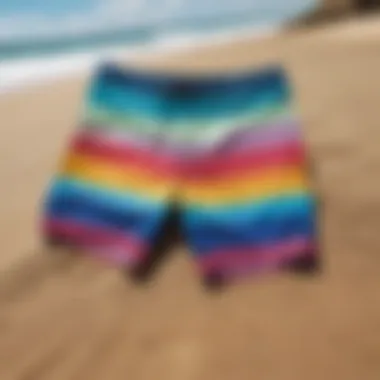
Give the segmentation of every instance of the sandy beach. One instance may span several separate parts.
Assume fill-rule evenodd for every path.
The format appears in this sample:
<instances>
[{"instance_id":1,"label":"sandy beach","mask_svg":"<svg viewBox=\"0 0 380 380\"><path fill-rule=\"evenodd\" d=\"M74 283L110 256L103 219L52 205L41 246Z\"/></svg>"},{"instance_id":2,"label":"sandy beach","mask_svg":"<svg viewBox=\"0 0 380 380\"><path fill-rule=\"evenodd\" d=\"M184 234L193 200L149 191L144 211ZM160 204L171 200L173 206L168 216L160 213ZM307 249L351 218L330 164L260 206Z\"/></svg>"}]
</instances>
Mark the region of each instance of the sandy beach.
<instances>
[{"instance_id":1,"label":"sandy beach","mask_svg":"<svg viewBox=\"0 0 380 380\"><path fill-rule=\"evenodd\" d=\"M380 17L373 17L307 30L293 30L260 40L247 38L240 41L136 62L140 66L185 72L221 72L259 67L269 63L281 63L287 68L293 84L305 137L315 169L315 186L321 199L320 224L323 264L322 273L311 276L286 273L245 281L216 293L204 290L183 247L175 245L169 258L157 268L152 279L145 284L137 284L115 270L88 259L63 253L50 252L40 244L36 229L41 198L76 122L86 78L81 76L32 87L0 97L0 176L1 180L0 233L0 380L149 380L153 379L180 380L302 380L378 380L380 376L380 291L380 149Z\"/></svg>"}]
</instances>

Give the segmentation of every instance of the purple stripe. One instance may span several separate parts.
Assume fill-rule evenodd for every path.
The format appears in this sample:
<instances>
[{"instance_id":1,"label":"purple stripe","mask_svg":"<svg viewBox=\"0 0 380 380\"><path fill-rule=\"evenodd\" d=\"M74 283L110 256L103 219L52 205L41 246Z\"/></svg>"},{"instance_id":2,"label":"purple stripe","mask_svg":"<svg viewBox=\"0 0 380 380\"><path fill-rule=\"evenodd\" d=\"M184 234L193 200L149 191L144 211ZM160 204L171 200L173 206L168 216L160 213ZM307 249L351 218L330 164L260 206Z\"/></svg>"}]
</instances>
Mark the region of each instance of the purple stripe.
<instances>
[{"instance_id":1,"label":"purple stripe","mask_svg":"<svg viewBox=\"0 0 380 380\"><path fill-rule=\"evenodd\" d=\"M253 275L264 275L274 271L279 270L290 264L296 260L303 258L311 258L315 257L315 253L314 249L310 249L300 253L298 252L289 252L289 254L281 257L277 260L272 260L258 265L255 263L247 264L243 266L236 268L227 269L223 274L224 278L231 282L235 280L247 277Z\"/></svg>"},{"instance_id":2,"label":"purple stripe","mask_svg":"<svg viewBox=\"0 0 380 380\"><path fill-rule=\"evenodd\" d=\"M291 123L274 125L263 128L247 127L239 130L227 137L225 143L218 147L217 151L221 153L249 148L265 148L274 146L291 142L301 141L300 129L296 122Z\"/></svg>"},{"instance_id":3,"label":"purple stripe","mask_svg":"<svg viewBox=\"0 0 380 380\"><path fill-rule=\"evenodd\" d=\"M250 249L235 251L218 251L204 257L196 258L202 272L206 273L214 270L219 271L227 277L242 274L245 272L260 272L272 268L279 267L289 260L307 255L314 254L314 242L307 238L298 237L288 241L263 248Z\"/></svg>"},{"instance_id":4,"label":"purple stripe","mask_svg":"<svg viewBox=\"0 0 380 380\"><path fill-rule=\"evenodd\" d=\"M63 239L63 241L85 249L89 255L92 255L115 264L126 264L136 262L140 260L144 257L146 250L146 245L136 236L118 231L111 230L101 227L89 225L70 219L47 218L42 225L43 233L47 236Z\"/></svg>"}]
</instances>

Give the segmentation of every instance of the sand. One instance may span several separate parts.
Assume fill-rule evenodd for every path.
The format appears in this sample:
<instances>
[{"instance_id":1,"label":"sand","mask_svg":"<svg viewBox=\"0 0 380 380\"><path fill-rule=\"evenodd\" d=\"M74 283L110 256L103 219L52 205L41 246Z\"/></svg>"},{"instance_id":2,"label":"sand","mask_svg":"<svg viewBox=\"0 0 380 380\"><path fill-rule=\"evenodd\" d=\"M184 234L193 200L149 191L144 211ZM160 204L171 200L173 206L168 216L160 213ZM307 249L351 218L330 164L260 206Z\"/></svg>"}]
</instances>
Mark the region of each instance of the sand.
<instances>
[{"instance_id":1,"label":"sand","mask_svg":"<svg viewBox=\"0 0 380 380\"><path fill-rule=\"evenodd\" d=\"M137 284L115 270L77 256L49 251L40 245L35 229L40 199L75 123L85 78L76 78L53 83L0 97L0 176L1 180L0 227L0 380L106 380L180 380L253 380L378 380L380 376L380 233L380 153L379 149L380 81L380 38L374 38L375 27L371 18L371 27L360 29L367 21L283 34L260 41L250 39L169 57L146 61L143 65L186 71L234 70L279 61L287 67L292 80L303 123L303 130L316 170L314 179L321 201L320 223L323 269L321 273L313 276L284 273L245 281L217 292L206 291L195 274L185 248L173 247L171 256L158 268L148 283ZM359 37L351 30L370 30L371 38Z\"/></svg>"}]
</instances>

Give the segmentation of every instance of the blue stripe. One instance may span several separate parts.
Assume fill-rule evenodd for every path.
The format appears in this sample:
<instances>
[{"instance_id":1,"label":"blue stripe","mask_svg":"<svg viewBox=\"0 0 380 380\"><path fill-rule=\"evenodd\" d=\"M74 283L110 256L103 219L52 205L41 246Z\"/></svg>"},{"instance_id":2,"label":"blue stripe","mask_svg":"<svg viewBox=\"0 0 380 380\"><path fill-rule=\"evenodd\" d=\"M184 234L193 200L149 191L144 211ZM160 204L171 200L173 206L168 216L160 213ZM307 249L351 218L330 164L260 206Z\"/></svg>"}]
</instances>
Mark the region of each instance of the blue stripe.
<instances>
[{"instance_id":1,"label":"blue stripe","mask_svg":"<svg viewBox=\"0 0 380 380\"><path fill-rule=\"evenodd\" d=\"M97 185L95 186L89 183L67 177L60 177L55 180L50 190L47 199L47 203L49 199L72 198L83 199L86 201L105 206L111 209L121 210L119 211L139 210L143 211L148 210L156 212L164 212L166 207L165 203L159 202L149 199L145 199L139 196L135 196L127 193L100 187Z\"/></svg>"},{"instance_id":2,"label":"blue stripe","mask_svg":"<svg viewBox=\"0 0 380 380\"><path fill-rule=\"evenodd\" d=\"M79 182L66 179L60 179L54 183L49 194L45 202L45 215L48 217L71 219L91 225L128 232L144 237L152 236L159 227L166 214L165 209L165 205L161 204L151 205L140 200L135 200L127 196L117 196L107 191L103 191L85 184Z\"/></svg>"},{"instance_id":3,"label":"blue stripe","mask_svg":"<svg viewBox=\"0 0 380 380\"><path fill-rule=\"evenodd\" d=\"M58 219L70 219L90 225L106 228L112 230L134 234L143 237L152 236L160 225L165 214L160 212L145 212L133 210L126 212L120 212L87 202L82 199L78 200L73 198L57 199L53 198L47 206L45 212L46 217Z\"/></svg>"},{"instance_id":4,"label":"blue stripe","mask_svg":"<svg viewBox=\"0 0 380 380\"><path fill-rule=\"evenodd\" d=\"M252 112L256 109L261 109L266 106L270 106L274 107L278 105L285 105L288 99L286 94L279 91L265 92L267 93L243 92L232 92L228 94L216 95L210 94L197 97L196 96L185 99L173 99L167 110L167 114L170 120L173 119L192 119L201 120L211 118L217 118L234 116L238 116L242 113L248 112Z\"/></svg>"},{"instance_id":5,"label":"blue stripe","mask_svg":"<svg viewBox=\"0 0 380 380\"><path fill-rule=\"evenodd\" d=\"M302 213L285 215L281 217L272 215L262 215L261 219L257 219L255 223L249 224L237 224L231 223L227 225L214 222L209 224L203 223L191 227L187 226L187 236L190 241L195 253L200 256L209 254L218 250L238 249L240 248L280 243L285 240L294 237L300 237L312 238L315 234L315 213L307 212Z\"/></svg>"},{"instance_id":6,"label":"blue stripe","mask_svg":"<svg viewBox=\"0 0 380 380\"><path fill-rule=\"evenodd\" d=\"M250 204L235 206L212 208L203 207L199 208L190 207L186 210L185 221L189 228L203 223L216 222L227 226L233 223L234 226L239 225L254 224L259 222L263 215L280 218L295 213L301 213L308 210L313 213L315 206L315 201L312 195L305 193L303 193L269 199L254 201Z\"/></svg>"}]
</instances>

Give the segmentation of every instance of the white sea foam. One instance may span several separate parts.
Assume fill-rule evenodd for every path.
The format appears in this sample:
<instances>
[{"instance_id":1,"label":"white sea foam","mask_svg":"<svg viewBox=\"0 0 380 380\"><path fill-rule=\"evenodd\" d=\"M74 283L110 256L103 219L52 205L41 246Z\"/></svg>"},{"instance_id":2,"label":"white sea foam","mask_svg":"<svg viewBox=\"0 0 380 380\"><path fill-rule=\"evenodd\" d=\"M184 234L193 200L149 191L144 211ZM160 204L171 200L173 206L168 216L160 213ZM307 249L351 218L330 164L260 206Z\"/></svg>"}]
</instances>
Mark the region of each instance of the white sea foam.
<instances>
[{"instance_id":1,"label":"white sea foam","mask_svg":"<svg viewBox=\"0 0 380 380\"><path fill-rule=\"evenodd\" d=\"M78 53L55 55L50 57L9 60L0 64L0 94L12 91L16 91L27 86L39 84L49 81L67 77L89 70L100 61L108 60L127 60L131 58L159 55L177 51L181 49L190 49L202 46L213 45L247 37L260 37L267 36L277 31L278 28L269 25L260 27L236 28L222 32L203 34L205 33L177 34L169 34L166 36L162 35L149 43L129 47L124 45L105 49L99 49Z\"/></svg>"},{"instance_id":2,"label":"white sea foam","mask_svg":"<svg viewBox=\"0 0 380 380\"><path fill-rule=\"evenodd\" d=\"M80 6L82 1L78 0L76 6L68 5L66 10L54 15L46 11L46 6L21 7L18 11L0 13L0 42L39 40L49 39L53 36L58 37L78 36L99 32L104 32L113 29L132 29L139 26L153 27L159 25L167 25L173 22L182 23L182 21L216 18L232 18L238 15L250 15L253 22L264 19L268 21L274 19L283 22L308 10L316 5L318 0L165 0L91 0L89 6L84 8Z\"/></svg>"}]
</instances>

